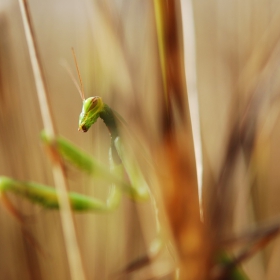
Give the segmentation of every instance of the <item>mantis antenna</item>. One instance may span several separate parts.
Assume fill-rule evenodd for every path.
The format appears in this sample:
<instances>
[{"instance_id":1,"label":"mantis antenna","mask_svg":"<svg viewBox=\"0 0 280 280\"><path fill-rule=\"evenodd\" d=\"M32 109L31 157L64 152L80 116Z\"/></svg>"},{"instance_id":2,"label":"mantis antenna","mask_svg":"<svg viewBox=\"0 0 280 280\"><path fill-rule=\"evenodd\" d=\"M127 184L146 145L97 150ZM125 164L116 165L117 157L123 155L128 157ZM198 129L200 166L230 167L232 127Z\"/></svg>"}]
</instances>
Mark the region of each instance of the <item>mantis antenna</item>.
<instances>
[{"instance_id":1,"label":"mantis antenna","mask_svg":"<svg viewBox=\"0 0 280 280\"><path fill-rule=\"evenodd\" d=\"M75 63L76 68L78 75L80 84L80 88L77 84L75 79L74 82L78 90L83 101L85 100L85 97L83 85L79 69L76 56L74 49L75 48L71 48L73 56Z\"/></svg>"},{"instance_id":2,"label":"mantis antenna","mask_svg":"<svg viewBox=\"0 0 280 280\"><path fill-rule=\"evenodd\" d=\"M67 72L67 73L74 84L80 95L83 101L86 99L84 97L84 93L81 89L81 88L71 70L68 63L64 61L61 61L60 63L62 67L64 67Z\"/></svg>"}]
</instances>

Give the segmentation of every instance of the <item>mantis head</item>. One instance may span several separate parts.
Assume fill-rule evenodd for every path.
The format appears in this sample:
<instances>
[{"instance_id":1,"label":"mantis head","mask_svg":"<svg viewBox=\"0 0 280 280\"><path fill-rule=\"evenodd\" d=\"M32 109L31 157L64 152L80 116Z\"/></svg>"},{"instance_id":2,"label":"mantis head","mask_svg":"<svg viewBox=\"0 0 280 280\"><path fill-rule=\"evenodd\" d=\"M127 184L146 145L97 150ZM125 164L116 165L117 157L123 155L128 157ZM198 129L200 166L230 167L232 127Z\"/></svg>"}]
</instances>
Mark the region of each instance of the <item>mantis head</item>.
<instances>
[{"instance_id":1,"label":"mantis head","mask_svg":"<svg viewBox=\"0 0 280 280\"><path fill-rule=\"evenodd\" d=\"M94 97L90 97L86 99L83 100L83 104L82 111L79 118L79 126L78 131L82 130L83 132L87 132L91 125L95 123L99 117L100 113L102 112L104 108L104 104L101 98L101 97L96 96Z\"/></svg>"}]
</instances>

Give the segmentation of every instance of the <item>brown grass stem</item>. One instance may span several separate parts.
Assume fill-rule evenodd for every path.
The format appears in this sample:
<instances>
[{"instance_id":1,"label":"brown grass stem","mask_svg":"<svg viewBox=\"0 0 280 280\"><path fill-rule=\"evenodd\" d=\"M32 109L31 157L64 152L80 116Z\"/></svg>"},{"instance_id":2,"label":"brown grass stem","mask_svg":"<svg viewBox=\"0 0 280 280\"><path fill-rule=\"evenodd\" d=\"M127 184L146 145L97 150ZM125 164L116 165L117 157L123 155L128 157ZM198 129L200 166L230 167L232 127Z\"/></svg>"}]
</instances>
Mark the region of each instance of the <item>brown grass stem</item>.
<instances>
[{"instance_id":1,"label":"brown grass stem","mask_svg":"<svg viewBox=\"0 0 280 280\"><path fill-rule=\"evenodd\" d=\"M86 279L83 267L82 257L79 249L73 217L67 194L67 184L65 175L63 171L63 167L58 156L54 156L52 162L52 168L55 185L57 189L59 202L61 206L60 214L68 259L70 270L72 280L81 280ZM35 35L32 26L30 14L27 1L25 0L19 0L19 4L22 17L25 34L26 39L36 86L37 94L39 100L39 104L43 121L44 128L50 137L55 138L56 134L48 98L46 83L43 73L37 45L36 44ZM55 147L51 147L53 154L56 155Z\"/></svg>"}]
</instances>

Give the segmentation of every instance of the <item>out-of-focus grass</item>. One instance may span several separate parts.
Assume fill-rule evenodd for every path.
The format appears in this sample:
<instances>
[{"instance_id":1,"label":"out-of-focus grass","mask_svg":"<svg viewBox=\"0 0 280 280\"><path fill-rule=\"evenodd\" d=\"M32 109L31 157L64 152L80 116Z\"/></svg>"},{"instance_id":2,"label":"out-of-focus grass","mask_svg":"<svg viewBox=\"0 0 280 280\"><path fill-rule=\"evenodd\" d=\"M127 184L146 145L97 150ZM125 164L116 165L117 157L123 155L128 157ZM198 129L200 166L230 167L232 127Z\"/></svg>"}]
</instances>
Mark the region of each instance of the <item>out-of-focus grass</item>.
<instances>
[{"instance_id":1,"label":"out-of-focus grass","mask_svg":"<svg viewBox=\"0 0 280 280\"><path fill-rule=\"evenodd\" d=\"M279 34L278 25L279 4L272 1L224 1L213 0L205 2L193 1L196 48L197 83L200 112L203 153L203 182L205 223L209 220L209 235L203 241L216 245L225 238L240 234L278 216L279 208L278 184L279 180L278 127L279 58L278 49ZM153 168L143 160L141 148L127 136L124 140L132 146L132 154L138 159L158 200L163 193L163 205L158 201L161 208L170 197L164 186L169 185L164 176L173 172L178 155L167 145L166 152L160 153L163 87L153 5L152 1L43 1L30 1L31 12L48 86L55 119L59 132L107 164L109 141L106 129L100 121L88 135L78 133L77 124L81 106L81 100L74 86L60 62L67 61L74 70L71 47L75 48L87 96L99 95L123 117L144 148L149 161L156 164ZM51 184L50 163L40 145L39 136L42 124L17 1L1 1L0 9L0 174L17 178ZM88 279L107 279L124 268L130 263L145 255L150 243L156 236L154 213L151 204L137 205L124 198L122 206L110 215L80 214L75 216L81 249ZM35 207L13 196L13 201L26 216L26 227L38 241L44 252L44 256L28 243L17 222L1 207L0 216L0 279L69 279L68 266L58 214ZM246 263L244 267L250 279L278 279L280 272L277 263L279 256L279 243L277 238L270 246ZM159 278L168 275L174 268L173 254L165 252L155 261L153 267L146 267L122 277L124 279L148 279L153 276ZM108 187L81 174L70 168L67 172L71 189L103 198L107 195ZM221 172L227 163L223 161L234 124L236 124L236 145L240 144L235 164L231 166L223 198L214 195ZM219 212L225 213L218 222L209 215L216 206ZM184 133L176 138L180 150L187 142ZM167 212L160 212L164 219L175 213L167 207ZM258 96L254 104L249 102L252 96ZM175 232L174 244L180 244ZM217 199L226 202L217 205ZM182 10L182 18L188 14ZM169 224L163 222L163 228ZM168 156L170 163L165 162ZM190 42L185 40L185 46ZM180 229L180 224L174 227Z\"/></svg>"}]
</instances>

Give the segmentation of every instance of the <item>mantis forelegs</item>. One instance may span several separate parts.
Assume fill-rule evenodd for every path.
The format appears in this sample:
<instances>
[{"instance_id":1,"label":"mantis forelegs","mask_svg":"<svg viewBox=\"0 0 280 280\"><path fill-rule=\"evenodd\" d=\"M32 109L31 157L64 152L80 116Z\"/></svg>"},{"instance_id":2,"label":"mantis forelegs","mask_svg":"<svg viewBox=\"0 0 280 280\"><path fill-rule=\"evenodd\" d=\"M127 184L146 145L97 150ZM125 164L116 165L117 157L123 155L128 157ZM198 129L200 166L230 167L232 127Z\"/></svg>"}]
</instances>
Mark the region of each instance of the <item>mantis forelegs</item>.
<instances>
[{"instance_id":1,"label":"mantis forelegs","mask_svg":"<svg viewBox=\"0 0 280 280\"><path fill-rule=\"evenodd\" d=\"M86 211L107 212L113 210L119 205L121 197L122 189L129 188L129 185L122 180L122 166L115 166L109 170L105 167L101 166L96 160L88 156L68 141L61 137L60 137L55 140L55 144L59 155L77 167L97 177L99 177L111 183L111 188L110 193L106 202L80 194L72 192L69 192L69 199L73 210L78 211ZM46 208L53 209L58 209L59 207L56 189L52 187L37 183L31 182L26 182L15 180L11 178L0 176L0 196L10 192L14 193L23 197ZM48 145L49 139L43 131L42 136L42 140Z\"/></svg>"},{"instance_id":2,"label":"mantis forelegs","mask_svg":"<svg viewBox=\"0 0 280 280\"><path fill-rule=\"evenodd\" d=\"M107 212L113 210L119 205L122 193L123 192L127 193L132 198L135 200L144 200L150 196L146 191L146 186L140 188L139 185L139 176L135 176L139 173L134 171L138 168L133 168L133 165L126 162L117 165L112 162L110 158L110 170L100 164L93 158L88 156L82 151L76 147L71 143L62 137L58 137L54 143L60 156L78 168L96 177L98 177L106 181L111 184L111 188L109 196L106 202L80 194L72 192L69 192L69 200L74 211L86 211ZM40 205L46 208L55 209L59 208L56 190L52 187L32 182L28 182L18 181L11 178L0 176L0 194L11 192L26 198L32 202ZM124 166L125 164L133 176L129 176L132 184L138 182L134 187L123 180ZM50 140L44 132L41 135L43 141L46 145L50 145ZM118 143L118 152L122 153L120 146ZM132 168L134 172L131 172Z\"/></svg>"},{"instance_id":3,"label":"mantis forelegs","mask_svg":"<svg viewBox=\"0 0 280 280\"><path fill-rule=\"evenodd\" d=\"M0 177L0 193L11 192L24 197L30 200L31 202L39 204L45 208L54 209L58 209L59 205L56 190L52 187L32 182L25 182L19 181L6 177ZM99 211L104 212L109 211L114 209L120 200L119 192L115 189L111 194L106 203L104 203L100 200L84 195L72 192L69 192L68 197L73 210L78 211Z\"/></svg>"}]
</instances>

